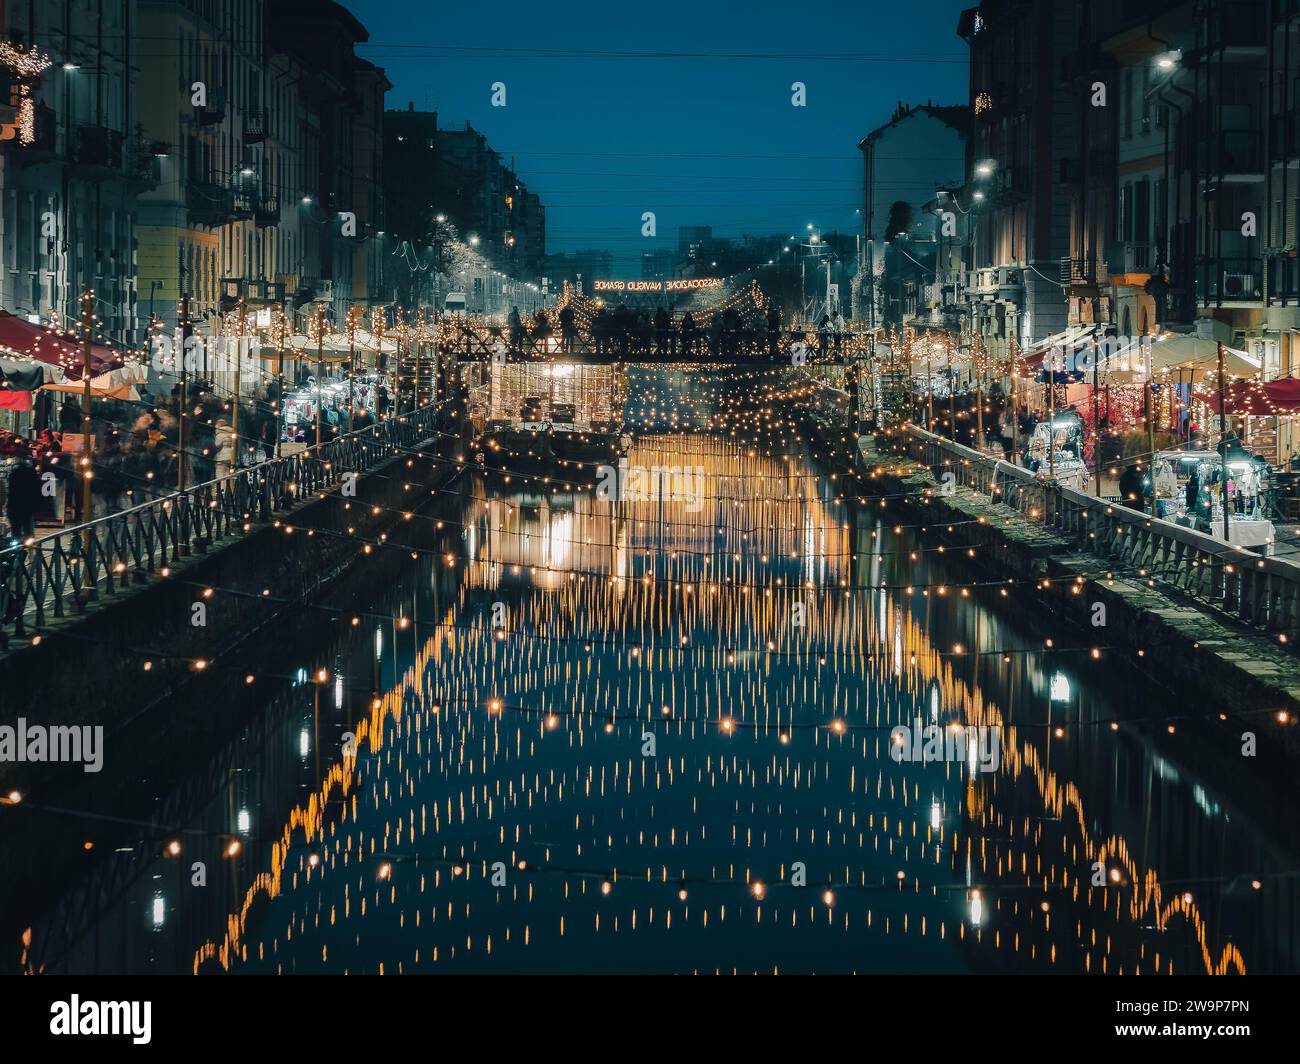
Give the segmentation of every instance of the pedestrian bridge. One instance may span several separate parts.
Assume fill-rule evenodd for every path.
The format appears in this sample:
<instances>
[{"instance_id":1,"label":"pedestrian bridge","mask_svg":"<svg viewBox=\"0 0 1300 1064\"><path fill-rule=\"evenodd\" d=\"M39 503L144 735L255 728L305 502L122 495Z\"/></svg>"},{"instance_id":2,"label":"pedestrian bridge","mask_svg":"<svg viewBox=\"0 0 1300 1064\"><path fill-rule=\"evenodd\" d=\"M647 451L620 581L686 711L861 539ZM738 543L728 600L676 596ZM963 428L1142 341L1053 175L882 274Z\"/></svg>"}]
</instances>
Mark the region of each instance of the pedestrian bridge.
<instances>
[{"instance_id":1,"label":"pedestrian bridge","mask_svg":"<svg viewBox=\"0 0 1300 1064\"><path fill-rule=\"evenodd\" d=\"M439 342L442 350L465 362L531 363L560 361L573 364L612 365L627 363L669 365L676 364L763 367L816 365L844 365L871 358L874 348L871 334L854 332L833 335L800 328L774 331L758 328L714 331L682 331L678 325L668 330L613 331L597 336L581 329L565 336L558 330L538 334L526 329L513 333L505 326L465 326L444 329Z\"/></svg>"}]
</instances>

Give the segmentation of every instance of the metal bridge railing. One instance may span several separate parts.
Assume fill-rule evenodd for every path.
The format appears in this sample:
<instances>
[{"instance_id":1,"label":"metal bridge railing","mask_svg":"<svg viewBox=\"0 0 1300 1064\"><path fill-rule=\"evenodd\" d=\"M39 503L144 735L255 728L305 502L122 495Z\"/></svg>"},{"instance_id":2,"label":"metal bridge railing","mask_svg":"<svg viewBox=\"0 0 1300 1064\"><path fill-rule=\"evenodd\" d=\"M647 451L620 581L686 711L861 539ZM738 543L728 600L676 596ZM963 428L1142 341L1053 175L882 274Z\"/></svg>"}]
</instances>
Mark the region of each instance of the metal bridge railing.
<instances>
[{"instance_id":1,"label":"metal bridge railing","mask_svg":"<svg viewBox=\"0 0 1300 1064\"><path fill-rule=\"evenodd\" d=\"M1300 628L1300 566L1285 560L1262 556L1209 535L1040 478L1027 470L912 426L906 430L909 456L930 468L941 483L967 487L1061 533L1081 550L1114 560L1119 567L1163 583L1250 626L1294 636Z\"/></svg>"},{"instance_id":2,"label":"metal bridge railing","mask_svg":"<svg viewBox=\"0 0 1300 1064\"><path fill-rule=\"evenodd\" d=\"M476 327L447 328L439 339L439 348L468 361L550 361L566 359L648 362L703 361L712 359L745 362L777 361L792 365L832 362L867 356L871 335L864 333L819 334L816 330L748 328L711 333L707 328L685 333L677 326L663 330L611 330L595 335L581 330L567 335L557 326L544 336L500 326Z\"/></svg>"},{"instance_id":3,"label":"metal bridge railing","mask_svg":"<svg viewBox=\"0 0 1300 1064\"><path fill-rule=\"evenodd\" d=\"M23 636L27 625L41 626L104 595L113 595L231 533L247 530L253 522L266 522L350 474L370 471L402 451L426 442L437 433L438 412L434 406L426 406L312 447L179 491L172 492L115 514L0 551L0 650L7 646L10 635Z\"/></svg>"}]
</instances>

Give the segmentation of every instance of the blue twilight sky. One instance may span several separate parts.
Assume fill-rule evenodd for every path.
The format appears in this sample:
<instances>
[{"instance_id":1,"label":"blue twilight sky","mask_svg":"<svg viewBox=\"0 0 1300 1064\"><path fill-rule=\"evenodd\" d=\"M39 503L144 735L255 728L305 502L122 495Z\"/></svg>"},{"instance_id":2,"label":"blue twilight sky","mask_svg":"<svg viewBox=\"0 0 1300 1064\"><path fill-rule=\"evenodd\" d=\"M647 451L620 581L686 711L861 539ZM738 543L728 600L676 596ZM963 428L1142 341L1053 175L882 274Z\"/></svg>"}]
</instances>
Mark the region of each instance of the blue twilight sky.
<instances>
[{"instance_id":1,"label":"blue twilight sky","mask_svg":"<svg viewBox=\"0 0 1300 1064\"><path fill-rule=\"evenodd\" d=\"M421 0L342 0L371 31L362 55L385 68L395 87L389 94L389 108L437 109L443 127L471 122L507 157L547 208L548 251L605 248L617 255L620 270L634 270L651 243L641 236L641 213L655 211L660 246L675 245L678 225L712 225L719 236L802 230L810 222L827 231L858 232L861 183L860 138L887 119L898 101L960 103L967 99L966 47L955 33L959 13L972 0L932 0L793 3L788 0L631 2L526 3L515 0L445 4ZM791 106L791 84L806 84L807 107ZM506 107L491 106L492 83L506 85Z\"/></svg>"}]
</instances>

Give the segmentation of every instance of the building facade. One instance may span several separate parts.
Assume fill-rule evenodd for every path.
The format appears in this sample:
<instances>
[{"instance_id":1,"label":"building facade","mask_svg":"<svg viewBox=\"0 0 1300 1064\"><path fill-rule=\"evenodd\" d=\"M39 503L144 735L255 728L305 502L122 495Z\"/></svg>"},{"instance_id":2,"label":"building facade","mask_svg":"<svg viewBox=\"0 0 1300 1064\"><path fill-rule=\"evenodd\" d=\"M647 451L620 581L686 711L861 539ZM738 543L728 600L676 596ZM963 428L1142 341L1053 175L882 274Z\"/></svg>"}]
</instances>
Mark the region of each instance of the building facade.
<instances>
[{"instance_id":1,"label":"building facade","mask_svg":"<svg viewBox=\"0 0 1300 1064\"><path fill-rule=\"evenodd\" d=\"M0 37L6 52L2 63L6 103L14 106L14 135L0 142L0 304L16 315L80 320L82 292L94 289L101 338L121 344L135 343L141 336L136 248L138 219L136 197L158 181L154 155L141 133L138 114L139 16L136 0L43 0L39 3L9 3L0 4Z\"/></svg>"},{"instance_id":2,"label":"building facade","mask_svg":"<svg viewBox=\"0 0 1300 1064\"><path fill-rule=\"evenodd\" d=\"M440 225L447 223L500 273L521 282L539 283L545 262L546 229L545 210L537 194L530 191L514 169L467 121L463 128L440 129L437 112L416 111L412 102L407 109L386 112L384 155L394 161L386 193L395 232L418 248L428 248L439 254ZM420 180L411 181L411 174L421 175Z\"/></svg>"},{"instance_id":3,"label":"building facade","mask_svg":"<svg viewBox=\"0 0 1300 1064\"><path fill-rule=\"evenodd\" d=\"M350 304L383 301L382 262L375 239L383 226L381 104L388 85L382 71L356 56L354 48L368 38L365 29L341 4L300 0L257 0L236 4L202 0L140 0L142 38L175 43L141 70L139 99L145 139L156 147L160 182L139 198L140 287L158 321L174 327L181 299L188 298L192 319L200 331L216 332L221 314L238 305L289 304L301 316L322 305L341 323Z\"/></svg>"},{"instance_id":4,"label":"building facade","mask_svg":"<svg viewBox=\"0 0 1300 1064\"><path fill-rule=\"evenodd\" d=\"M962 185L966 162L970 108L924 104L907 107L900 102L888 122L872 131L859 144L864 163L863 239L853 291L853 316L869 325L899 325L916 314L926 301L927 288L947 278L936 278L937 243L943 229L941 217L926 210L940 188L954 188Z\"/></svg>"}]
</instances>

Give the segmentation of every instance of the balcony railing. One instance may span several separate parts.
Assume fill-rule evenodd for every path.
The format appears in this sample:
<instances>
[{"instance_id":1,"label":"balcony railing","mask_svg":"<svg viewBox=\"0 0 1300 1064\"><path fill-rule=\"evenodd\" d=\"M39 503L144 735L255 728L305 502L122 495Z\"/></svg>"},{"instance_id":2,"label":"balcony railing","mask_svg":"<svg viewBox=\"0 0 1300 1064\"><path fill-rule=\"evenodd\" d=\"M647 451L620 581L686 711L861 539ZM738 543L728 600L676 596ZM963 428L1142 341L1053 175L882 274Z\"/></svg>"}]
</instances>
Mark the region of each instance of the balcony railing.
<instances>
[{"instance_id":1,"label":"balcony railing","mask_svg":"<svg viewBox=\"0 0 1300 1064\"><path fill-rule=\"evenodd\" d=\"M1240 175L1262 176L1264 169L1264 149L1263 134L1261 130L1224 130L1200 140L1198 150L1198 165L1202 174L1214 176Z\"/></svg>"},{"instance_id":2,"label":"balcony railing","mask_svg":"<svg viewBox=\"0 0 1300 1064\"><path fill-rule=\"evenodd\" d=\"M219 124L225 121L227 110L227 104L225 92L218 90L210 90L207 94L207 104L198 110L199 122L204 126Z\"/></svg>"},{"instance_id":3,"label":"balcony railing","mask_svg":"<svg viewBox=\"0 0 1300 1064\"><path fill-rule=\"evenodd\" d=\"M85 126L77 128L73 155L75 162L85 167L118 170L122 168L123 154L123 137L119 131L97 126Z\"/></svg>"},{"instance_id":4,"label":"balcony railing","mask_svg":"<svg viewBox=\"0 0 1300 1064\"><path fill-rule=\"evenodd\" d=\"M221 283L221 298L223 305L232 308L242 300L246 305L253 306L271 304L283 304L285 296L285 287L283 283L262 279L224 278Z\"/></svg>"},{"instance_id":5,"label":"balcony railing","mask_svg":"<svg viewBox=\"0 0 1300 1064\"><path fill-rule=\"evenodd\" d=\"M243 137L245 144L262 143L267 137L267 113L263 111L249 113L245 118Z\"/></svg>"},{"instance_id":6,"label":"balcony railing","mask_svg":"<svg viewBox=\"0 0 1300 1064\"><path fill-rule=\"evenodd\" d=\"M1268 257L1268 302L1272 305L1300 305L1300 259L1288 254L1279 254Z\"/></svg>"},{"instance_id":7,"label":"balcony railing","mask_svg":"<svg viewBox=\"0 0 1300 1064\"><path fill-rule=\"evenodd\" d=\"M1108 279L1105 264L1100 264L1092 257L1084 258L1072 257L1061 260L1061 280L1063 284L1075 286L1092 286L1104 283Z\"/></svg>"},{"instance_id":8,"label":"balcony railing","mask_svg":"<svg viewBox=\"0 0 1300 1064\"><path fill-rule=\"evenodd\" d=\"M1109 246L1107 253L1107 268L1110 276L1149 272L1153 262L1152 246L1148 243L1118 242Z\"/></svg>"},{"instance_id":9,"label":"balcony railing","mask_svg":"<svg viewBox=\"0 0 1300 1064\"><path fill-rule=\"evenodd\" d=\"M1284 113L1272 115L1271 124L1270 155L1272 161L1291 159L1300 155L1300 109L1293 109Z\"/></svg>"},{"instance_id":10,"label":"balcony railing","mask_svg":"<svg viewBox=\"0 0 1300 1064\"><path fill-rule=\"evenodd\" d=\"M231 189L208 180L192 180L187 184L186 195L186 205L188 214L193 222L213 227L223 226L235 220L237 213L235 192Z\"/></svg>"},{"instance_id":11,"label":"balcony railing","mask_svg":"<svg viewBox=\"0 0 1300 1064\"><path fill-rule=\"evenodd\" d=\"M1198 264L1197 296L1202 304L1240 301L1251 302L1262 300L1262 260L1254 257L1244 258L1229 258L1207 259Z\"/></svg>"},{"instance_id":12,"label":"balcony railing","mask_svg":"<svg viewBox=\"0 0 1300 1064\"><path fill-rule=\"evenodd\" d=\"M1269 12L1259 0L1227 0L1210 7L1201 19L1198 34L1198 43L1201 48L1214 49L1225 47L1264 47L1267 40Z\"/></svg>"},{"instance_id":13,"label":"balcony railing","mask_svg":"<svg viewBox=\"0 0 1300 1064\"><path fill-rule=\"evenodd\" d=\"M253 217L256 226L260 228L272 227L279 225L281 218L281 208L279 199L275 197L258 196L255 201L253 209Z\"/></svg>"}]
</instances>

